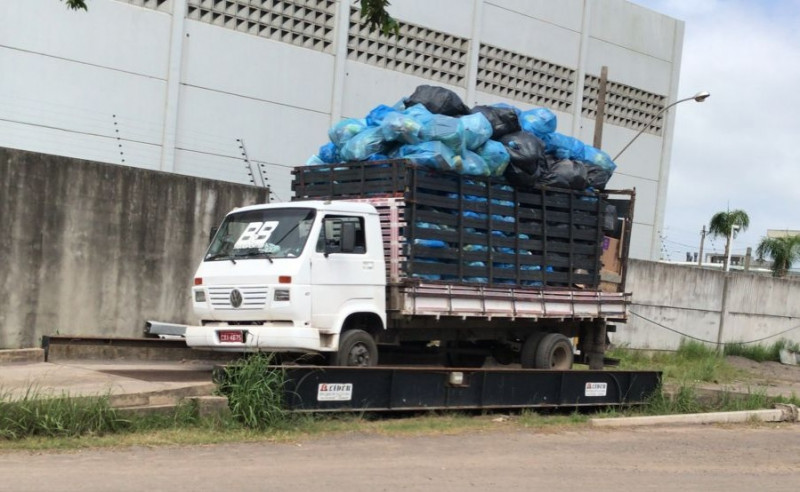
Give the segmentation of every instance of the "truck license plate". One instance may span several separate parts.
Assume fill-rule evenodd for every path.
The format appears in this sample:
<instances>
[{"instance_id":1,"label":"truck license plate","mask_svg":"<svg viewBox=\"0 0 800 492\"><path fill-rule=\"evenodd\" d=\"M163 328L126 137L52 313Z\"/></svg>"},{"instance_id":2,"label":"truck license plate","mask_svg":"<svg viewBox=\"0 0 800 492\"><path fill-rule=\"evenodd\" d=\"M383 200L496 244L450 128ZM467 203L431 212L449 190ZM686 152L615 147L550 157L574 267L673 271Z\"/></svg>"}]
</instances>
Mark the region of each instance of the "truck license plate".
<instances>
[{"instance_id":1,"label":"truck license plate","mask_svg":"<svg viewBox=\"0 0 800 492\"><path fill-rule=\"evenodd\" d=\"M242 331L238 330L230 330L226 331L218 331L219 343L244 343L244 336Z\"/></svg>"}]
</instances>

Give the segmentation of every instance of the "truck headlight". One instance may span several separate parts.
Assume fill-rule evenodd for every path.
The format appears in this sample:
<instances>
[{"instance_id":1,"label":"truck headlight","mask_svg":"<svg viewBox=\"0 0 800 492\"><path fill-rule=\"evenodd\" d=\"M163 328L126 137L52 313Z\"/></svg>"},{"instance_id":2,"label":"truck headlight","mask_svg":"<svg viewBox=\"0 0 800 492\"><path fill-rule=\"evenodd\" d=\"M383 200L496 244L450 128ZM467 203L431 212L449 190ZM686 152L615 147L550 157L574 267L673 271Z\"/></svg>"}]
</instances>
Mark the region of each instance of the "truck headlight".
<instances>
[{"instance_id":1,"label":"truck headlight","mask_svg":"<svg viewBox=\"0 0 800 492\"><path fill-rule=\"evenodd\" d=\"M290 291L287 289L276 289L274 292L274 301L289 301L290 299Z\"/></svg>"},{"instance_id":2,"label":"truck headlight","mask_svg":"<svg viewBox=\"0 0 800 492\"><path fill-rule=\"evenodd\" d=\"M206 298L204 290L197 290L194 292L194 296L195 302L205 302Z\"/></svg>"}]
</instances>

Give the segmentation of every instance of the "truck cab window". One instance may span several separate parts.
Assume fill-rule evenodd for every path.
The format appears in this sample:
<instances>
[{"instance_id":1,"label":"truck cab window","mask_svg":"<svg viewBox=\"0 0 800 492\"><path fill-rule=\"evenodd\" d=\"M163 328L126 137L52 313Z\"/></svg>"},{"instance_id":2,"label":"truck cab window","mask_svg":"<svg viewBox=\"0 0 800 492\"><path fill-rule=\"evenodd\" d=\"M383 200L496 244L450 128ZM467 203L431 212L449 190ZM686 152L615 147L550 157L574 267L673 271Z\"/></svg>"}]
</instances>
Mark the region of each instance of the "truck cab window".
<instances>
[{"instance_id":1,"label":"truck cab window","mask_svg":"<svg viewBox=\"0 0 800 492\"><path fill-rule=\"evenodd\" d=\"M216 233L206 254L205 261L219 261L244 259L279 258L291 258L299 256L304 248L316 213L314 209L296 208L276 209L278 208L237 212L229 214Z\"/></svg>"},{"instance_id":2,"label":"truck cab window","mask_svg":"<svg viewBox=\"0 0 800 492\"><path fill-rule=\"evenodd\" d=\"M326 216L323 222L323 228L317 241L316 251L322 253L366 254L366 243L364 229L364 221L363 217L346 216L332 215L334 216Z\"/></svg>"}]
</instances>

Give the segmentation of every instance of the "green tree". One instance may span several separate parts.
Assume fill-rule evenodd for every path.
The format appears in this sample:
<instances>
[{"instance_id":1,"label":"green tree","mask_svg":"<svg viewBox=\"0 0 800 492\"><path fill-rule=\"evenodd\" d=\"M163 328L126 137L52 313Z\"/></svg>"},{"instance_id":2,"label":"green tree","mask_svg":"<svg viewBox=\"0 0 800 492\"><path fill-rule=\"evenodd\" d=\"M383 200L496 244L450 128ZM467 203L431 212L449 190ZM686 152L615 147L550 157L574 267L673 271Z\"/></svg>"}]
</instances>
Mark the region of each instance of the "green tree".
<instances>
[{"instance_id":1,"label":"green tree","mask_svg":"<svg viewBox=\"0 0 800 492\"><path fill-rule=\"evenodd\" d=\"M781 237L763 237L759 244L756 251L759 260L763 261L766 256L772 257L773 261L771 268L774 277L785 277L792 264L796 262L800 257L800 235L788 235Z\"/></svg>"},{"instance_id":2,"label":"green tree","mask_svg":"<svg viewBox=\"0 0 800 492\"><path fill-rule=\"evenodd\" d=\"M82 9L88 11L87 4L86 6L85 0L60 0L62 1L66 1L67 6L69 9L76 10Z\"/></svg>"},{"instance_id":3,"label":"green tree","mask_svg":"<svg viewBox=\"0 0 800 492\"><path fill-rule=\"evenodd\" d=\"M726 240L725 253L725 258L723 268L726 272L728 269L728 258L730 253L731 239L736 237L740 232L744 232L749 226L749 216L744 210L737 210L718 212L712 216L709 228L709 233L715 237L723 236Z\"/></svg>"},{"instance_id":4,"label":"green tree","mask_svg":"<svg viewBox=\"0 0 800 492\"><path fill-rule=\"evenodd\" d=\"M399 30L399 25L397 21L388 14L387 9L390 5L389 0L360 0L361 10L361 17L371 30L378 30L383 34L387 35L394 34L398 34Z\"/></svg>"},{"instance_id":5,"label":"green tree","mask_svg":"<svg viewBox=\"0 0 800 492\"><path fill-rule=\"evenodd\" d=\"M399 23L388 13L387 9L390 5L389 0L360 0L361 10L361 16L364 22L369 26L371 30L378 30L383 34L397 34L399 31ZM85 0L60 0L65 1L68 8L74 10L81 10L89 11Z\"/></svg>"}]
</instances>

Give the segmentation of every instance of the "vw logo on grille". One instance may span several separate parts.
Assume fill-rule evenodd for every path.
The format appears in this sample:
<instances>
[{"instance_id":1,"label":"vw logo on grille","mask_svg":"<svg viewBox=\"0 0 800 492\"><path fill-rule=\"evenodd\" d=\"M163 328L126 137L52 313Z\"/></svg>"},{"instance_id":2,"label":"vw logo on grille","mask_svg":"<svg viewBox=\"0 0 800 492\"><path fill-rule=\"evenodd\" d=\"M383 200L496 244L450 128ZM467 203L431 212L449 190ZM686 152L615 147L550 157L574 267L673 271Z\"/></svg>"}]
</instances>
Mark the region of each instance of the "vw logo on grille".
<instances>
[{"instance_id":1,"label":"vw logo on grille","mask_svg":"<svg viewBox=\"0 0 800 492\"><path fill-rule=\"evenodd\" d=\"M229 297L231 305L236 308L240 307L242 303L243 299L241 292L237 289L233 289Z\"/></svg>"}]
</instances>

